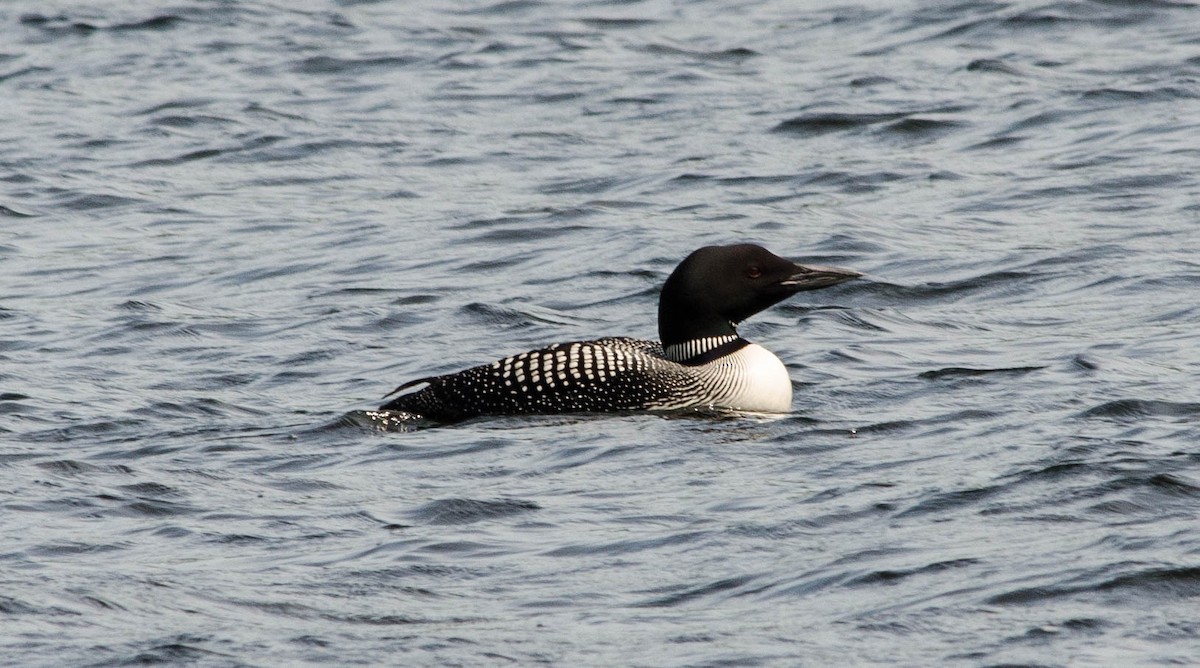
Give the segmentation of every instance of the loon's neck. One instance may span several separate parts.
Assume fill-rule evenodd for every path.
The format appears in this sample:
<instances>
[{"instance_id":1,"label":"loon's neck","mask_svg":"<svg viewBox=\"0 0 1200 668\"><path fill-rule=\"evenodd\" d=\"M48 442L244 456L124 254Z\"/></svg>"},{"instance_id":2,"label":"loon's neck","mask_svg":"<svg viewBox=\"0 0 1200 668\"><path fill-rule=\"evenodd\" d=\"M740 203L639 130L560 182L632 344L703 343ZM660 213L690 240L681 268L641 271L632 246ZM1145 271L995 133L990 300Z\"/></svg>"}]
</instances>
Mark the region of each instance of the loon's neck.
<instances>
[{"instance_id":1,"label":"loon's neck","mask_svg":"<svg viewBox=\"0 0 1200 668\"><path fill-rule=\"evenodd\" d=\"M698 366L735 352L751 344L735 333L730 334L697 338L679 343L664 346L664 354L667 359L689 366Z\"/></svg>"}]
</instances>

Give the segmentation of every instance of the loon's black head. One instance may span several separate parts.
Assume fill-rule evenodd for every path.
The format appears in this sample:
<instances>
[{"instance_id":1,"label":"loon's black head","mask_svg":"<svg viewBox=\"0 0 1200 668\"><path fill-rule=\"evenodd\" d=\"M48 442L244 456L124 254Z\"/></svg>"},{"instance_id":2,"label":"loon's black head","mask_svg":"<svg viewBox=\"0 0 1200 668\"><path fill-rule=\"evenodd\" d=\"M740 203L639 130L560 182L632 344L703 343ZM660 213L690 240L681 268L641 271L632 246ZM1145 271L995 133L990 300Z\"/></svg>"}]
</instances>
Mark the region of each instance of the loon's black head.
<instances>
[{"instance_id":1,"label":"loon's black head","mask_svg":"<svg viewBox=\"0 0 1200 668\"><path fill-rule=\"evenodd\" d=\"M659 333L662 344L668 346L704 337L736 334L736 324L798 292L828 287L861 276L859 272L833 267L795 264L756 245L704 246L693 252L679 264L664 284L659 302Z\"/></svg>"}]
</instances>

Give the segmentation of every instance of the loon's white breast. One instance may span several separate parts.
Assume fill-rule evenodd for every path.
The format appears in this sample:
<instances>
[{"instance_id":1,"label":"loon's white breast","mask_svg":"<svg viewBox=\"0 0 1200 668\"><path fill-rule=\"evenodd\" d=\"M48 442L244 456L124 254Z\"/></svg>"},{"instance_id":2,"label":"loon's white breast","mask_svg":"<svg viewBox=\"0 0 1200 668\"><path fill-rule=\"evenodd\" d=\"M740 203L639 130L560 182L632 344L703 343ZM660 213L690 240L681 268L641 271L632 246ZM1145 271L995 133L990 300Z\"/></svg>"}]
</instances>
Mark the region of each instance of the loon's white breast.
<instances>
[{"instance_id":1,"label":"loon's white breast","mask_svg":"<svg viewBox=\"0 0 1200 668\"><path fill-rule=\"evenodd\" d=\"M708 385L713 388L713 393L706 403L711 406L751 412L786 413L791 410L792 398L792 384L787 369L779 358L770 351L754 343L750 343L737 351L701 366L697 369L705 378Z\"/></svg>"}]
</instances>

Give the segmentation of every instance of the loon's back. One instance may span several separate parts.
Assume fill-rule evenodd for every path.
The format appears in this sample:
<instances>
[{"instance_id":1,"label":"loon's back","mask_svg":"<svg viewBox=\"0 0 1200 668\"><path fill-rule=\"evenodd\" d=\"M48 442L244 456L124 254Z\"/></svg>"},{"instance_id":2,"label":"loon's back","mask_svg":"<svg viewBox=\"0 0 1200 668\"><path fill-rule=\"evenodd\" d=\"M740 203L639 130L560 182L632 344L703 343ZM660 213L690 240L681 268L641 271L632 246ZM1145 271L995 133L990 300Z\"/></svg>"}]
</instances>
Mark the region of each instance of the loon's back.
<instances>
[{"instance_id":1,"label":"loon's back","mask_svg":"<svg viewBox=\"0 0 1200 668\"><path fill-rule=\"evenodd\" d=\"M406 385L410 386L426 382L428 386L417 392L400 396L383 406L382 410L398 410L436 420L456 420L482 415L567 413L572 412L606 412L652 408L677 403L679 397L697 394L699 389L696 378L680 365L665 359L662 348L657 342L625 338L605 338L600 340L563 343L524 353L452 374L422 379Z\"/></svg>"},{"instance_id":2,"label":"loon's back","mask_svg":"<svg viewBox=\"0 0 1200 668\"><path fill-rule=\"evenodd\" d=\"M619 337L557 344L451 374L418 379L400 386L394 393L425 383L427 387L400 396L380 407L439 421L454 421L482 415L538 414L656 410L708 407L757 412L786 412L791 406L792 387L785 366L773 353L736 335L737 322L797 292L833 285L861 275L845 269L797 265L755 245L705 247L689 255L669 277L660 296L659 327L662 343Z\"/></svg>"}]
</instances>

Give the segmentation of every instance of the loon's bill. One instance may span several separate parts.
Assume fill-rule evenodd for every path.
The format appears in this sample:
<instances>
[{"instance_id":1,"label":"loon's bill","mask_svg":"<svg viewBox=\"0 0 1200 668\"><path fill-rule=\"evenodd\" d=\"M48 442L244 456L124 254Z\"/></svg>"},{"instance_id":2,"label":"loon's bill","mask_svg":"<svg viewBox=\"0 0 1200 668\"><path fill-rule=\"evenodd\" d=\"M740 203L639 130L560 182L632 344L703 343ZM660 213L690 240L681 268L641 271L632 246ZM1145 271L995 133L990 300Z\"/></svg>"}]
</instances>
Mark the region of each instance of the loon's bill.
<instances>
[{"instance_id":1,"label":"loon's bill","mask_svg":"<svg viewBox=\"0 0 1200 668\"><path fill-rule=\"evenodd\" d=\"M785 413L791 409L792 383L782 362L771 352L738 336L736 324L798 292L829 287L863 275L844 268L796 264L753 244L702 247L685 258L667 279L660 294L658 321L660 342L621 337L560 343L454 373L417 379L401 385L389 395L424 384L420 390L398 396L380 408L447 423L477 416L711 408L767 413Z\"/></svg>"}]
</instances>

